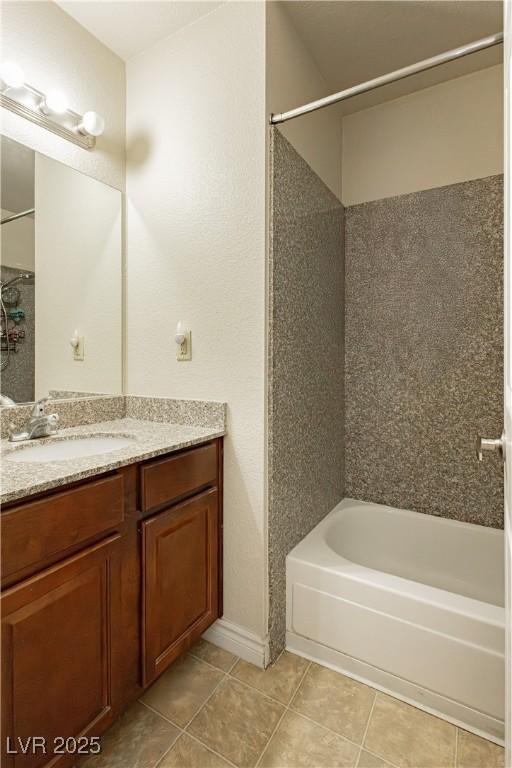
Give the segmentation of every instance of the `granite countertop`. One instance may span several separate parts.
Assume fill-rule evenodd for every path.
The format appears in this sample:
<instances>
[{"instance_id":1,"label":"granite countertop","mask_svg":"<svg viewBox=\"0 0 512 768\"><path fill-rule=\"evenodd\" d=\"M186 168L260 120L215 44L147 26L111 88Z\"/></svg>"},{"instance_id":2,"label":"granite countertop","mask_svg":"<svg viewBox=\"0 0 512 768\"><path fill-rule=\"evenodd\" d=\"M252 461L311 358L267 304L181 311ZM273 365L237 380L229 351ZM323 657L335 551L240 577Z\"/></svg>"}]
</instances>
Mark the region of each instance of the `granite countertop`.
<instances>
[{"instance_id":1,"label":"granite countertop","mask_svg":"<svg viewBox=\"0 0 512 768\"><path fill-rule=\"evenodd\" d=\"M131 418L123 418L107 421L59 430L57 436L13 444L7 440L1 440L1 484L0 503L3 504L28 497L38 493L84 479L134 463L201 443L225 435L225 429L218 427L204 427L142 420ZM41 445L58 440L100 435L134 437L134 442L125 448L91 456L60 461L34 462L11 462L6 458L8 454L28 446Z\"/></svg>"}]
</instances>

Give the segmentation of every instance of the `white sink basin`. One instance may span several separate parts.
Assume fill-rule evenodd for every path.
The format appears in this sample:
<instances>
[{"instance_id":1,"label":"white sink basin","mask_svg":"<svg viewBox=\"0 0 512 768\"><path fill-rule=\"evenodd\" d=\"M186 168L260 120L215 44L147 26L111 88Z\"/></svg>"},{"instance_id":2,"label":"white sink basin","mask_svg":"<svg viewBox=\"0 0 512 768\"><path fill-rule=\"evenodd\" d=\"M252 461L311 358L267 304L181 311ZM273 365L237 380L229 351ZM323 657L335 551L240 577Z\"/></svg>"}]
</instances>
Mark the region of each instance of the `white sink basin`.
<instances>
[{"instance_id":1,"label":"white sink basin","mask_svg":"<svg viewBox=\"0 0 512 768\"><path fill-rule=\"evenodd\" d=\"M73 439L60 439L40 445L35 444L27 445L4 454L5 459L12 462L35 463L54 461L62 461L93 456L123 449L134 443L135 439L130 437L122 436L99 435Z\"/></svg>"}]
</instances>

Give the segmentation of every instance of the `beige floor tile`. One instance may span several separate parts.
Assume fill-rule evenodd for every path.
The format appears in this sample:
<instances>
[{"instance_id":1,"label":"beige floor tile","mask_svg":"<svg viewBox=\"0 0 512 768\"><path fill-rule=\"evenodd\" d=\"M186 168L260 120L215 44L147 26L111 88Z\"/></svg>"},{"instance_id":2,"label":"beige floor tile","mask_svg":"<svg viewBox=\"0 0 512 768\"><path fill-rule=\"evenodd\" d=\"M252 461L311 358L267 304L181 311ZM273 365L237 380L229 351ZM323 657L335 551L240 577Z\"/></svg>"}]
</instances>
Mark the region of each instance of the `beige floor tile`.
<instances>
[{"instance_id":1,"label":"beige floor tile","mask_svg":"<svg viewBox=\"0 0 512 768\"><path fill-rule=\"evenodd\" d=\"M263 768L354 768L358 757L358 748L341 737L310 721L288 710L269 744L259 764Z\"/></svg>"},{"instance_id":2,"label":"beige floor tile","mask_svg":"<svg viewBox=\"0 0 512 768\"><path fill-rule=\"evenodd\" d=\"M101 740L102 744L102 750L100 754L90 757L77 764L82 768L140 768L153 768L157 762L173 743L179 735L179 730L141 704L137 702L104 734Z\"/></svg>"},{"instance_id":3,"label":"beige floor tile","mask_svg":"<svg viewBox=\"0 0 512 768\"><path fill-rule=\"evenodd\" d=\"M225 672L229 671L234 665L238 658L237 656L201 638L190 650L190 654L218 668Z\"/></svg>"},{"instance_id":4,"label":"beige floor tile","mask_svg":"<svg viewBox=\"0 0 512 768\"><path fill-rule=\"evenodd\" d=\"M357 743L361 743L375 696L375 691L367 686L351 679L341 674L317 665L313 664L308 671L293 700L291 706L296 711L333 730L337 733Z\"/></svg>"},{"instance_id":5,"label":"beige floor tile","mask_svg":"<svg viewBox=\"0 0 512 768\"><path fill-rule=\"evenodd\" d=\"M154 683L142 697L142 701L146 703L183 728L197 712L223 677L223 673L190 656L186 656L178 661Z\"/></svg>"},{"instance_id":6,"label":"beige floor tile","mask_svg":"<svg viewBox=\"0 0 512 768\"><path fill-rule=\"evenodd\" d=\"M240 659L230 674L283 703L288 704L294 693L309 662L305 659L294 654L284 652L274 664L266 669L259 668Z\"/></svg>"},{"instance_id":7,"label":"beige floor tile","mask_svg":"<svg viewBox=\"0 0 512 768\"><path fill-rule=\"evenodd\" d=\"M172 748L158 765L158 768L229 768L229 764L218 756L186 734L182 734Z\"/></svg>"},{"instance_id":8,"label":"beige floor tile","mask_svg":"<svg viewBox=\"0 0 512 768\"><path fill-rule=\"evenodd\" d=\"M254 766L258 758L268 741L284 710L282 706L268 699L258 692L231 678L226 678L191 723L188 730L204 743L238 766Z\"/></svg>"},{"instance_id":9,"label":"beige floor tile","mask_svg":"<svg viewBox=\"0 0 512 768\"><path fill-rule=\"evenodd\" d=\"M361 750L361 752L357 766L357 768L391 768L390 764L383 759L374 755L370 753L365 750Z\"/></svg>"},{"instance_id":10,"label":"beige floor tile","mask_svg":"<svg viewBox=\"0 0 512 768\"><path fill-rule=\"evenodd\" d=\"M400 768L453 768L455 760L455 738L456 730L454 726L407 704L382 694L378 694L371 718L364 746Z\"/></svg>"},{"instance_id":11,"label":"beige floor tile","mask_svg":"<svg viewBox=\"0 0 512 768\"><path fill-rule=\"evenodd\" d=\"M498 745L465 731L459 730L458 745L457 768L504 768L504 749Z\"/></svg>"}]
</instances>

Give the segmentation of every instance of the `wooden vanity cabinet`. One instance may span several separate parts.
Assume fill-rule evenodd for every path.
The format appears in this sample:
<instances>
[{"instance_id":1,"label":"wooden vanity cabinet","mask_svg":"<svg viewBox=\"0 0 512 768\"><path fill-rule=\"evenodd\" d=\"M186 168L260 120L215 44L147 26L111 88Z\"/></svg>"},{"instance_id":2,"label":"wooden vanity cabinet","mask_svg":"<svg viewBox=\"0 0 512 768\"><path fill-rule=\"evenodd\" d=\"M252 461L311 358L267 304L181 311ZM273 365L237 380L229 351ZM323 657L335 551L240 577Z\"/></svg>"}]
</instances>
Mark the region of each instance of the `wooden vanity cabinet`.
<instances>
[{"instance_id":1,"label":"wooden vanity cabinet","mask_svg":"<svg viewBox=\"0 0 512 768\"><path fill-rule=\"evenodd\" d=\"M219 545L218 490L214 488L166 510L144 522L142 526L143 570L143 661L144 685L148 685L194 642L218 616L218 553Z\"/></svg>"},{"instance_id":2,"label":"wooden vanity cabinet","mask_svg":"<svg viewBox=\"0 0 512 768\"><path fill-rule=\"evenodd\" d=\"M118 626L120 607L119 549L120 535L115 535L20 583L6 592L2 598L2 738L10 737L10 744L6 746L5 765L15 768L37 768L48 764L48 755L36 747L33 737L43 737L47 753L59 748L59 737L76 736L86 737L101 732L112 722L115 715L116 693L119 678L112 646L112 638ZM28 746L27 754L22 753L23 744Z\"/></svg>"},{"instance_id":3,"label":"wooden vanity cabinet","mask_svg":"<svg viewBox=\"0 0 512 768\"><path fill-rule=\"evenodd\" d=\"M145 462L13 505L2 513L2 594L0 600L2 631L2 764L9 768L64 768L76 763L77 755L52 753L56 737L97 736L222 614L222 438L203 445ZM21 746L32 736L44 737L48 752L21 752ZM7 736L10 748L19 752L7 754Z\"/></svg>"}]
</instances>

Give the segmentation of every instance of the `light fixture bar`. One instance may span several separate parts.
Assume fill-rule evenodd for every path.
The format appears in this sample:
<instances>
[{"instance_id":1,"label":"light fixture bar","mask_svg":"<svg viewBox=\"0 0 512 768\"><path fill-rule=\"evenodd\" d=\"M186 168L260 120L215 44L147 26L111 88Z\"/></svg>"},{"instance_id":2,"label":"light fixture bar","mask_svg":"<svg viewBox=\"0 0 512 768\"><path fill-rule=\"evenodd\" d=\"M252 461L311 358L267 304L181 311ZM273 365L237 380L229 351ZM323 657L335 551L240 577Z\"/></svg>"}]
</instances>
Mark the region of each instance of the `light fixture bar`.
<instances>
[{"instance_id":1,"label":"light fixture bar","mask_svg":"<svg viewBox=\"0 0 512 768\"><path fill-rule=\"evenodd\" d=\"M20 88L7 88L0 92L0 106L65 139L85 149L94 149L96 142L95 136L85 134L79 131L78 127L82 124L82 116L69 108L61 115L52 113L46 114L40 109L40 105L45 99L45 94L30 85L25 84Z\"/></svg>"}]
</instances>

